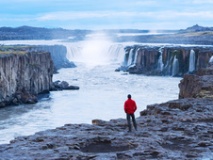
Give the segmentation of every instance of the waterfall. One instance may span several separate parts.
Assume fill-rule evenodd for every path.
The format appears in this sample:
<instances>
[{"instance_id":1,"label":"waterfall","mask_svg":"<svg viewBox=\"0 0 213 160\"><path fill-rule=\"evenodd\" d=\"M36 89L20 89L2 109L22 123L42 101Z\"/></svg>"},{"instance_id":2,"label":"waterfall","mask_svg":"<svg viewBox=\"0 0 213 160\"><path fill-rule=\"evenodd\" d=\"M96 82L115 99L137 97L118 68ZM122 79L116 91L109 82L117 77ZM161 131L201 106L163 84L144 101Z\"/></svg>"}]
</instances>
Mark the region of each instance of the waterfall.
<instances>
[{"instance_id":1,"label":"waterfall","mask_svg":"<svg viewBox=\"0 0 213 160\"><path fill-rule=\"evenodd\" d=\"M76 62L80 62L84 63L88 65L100 65L108 63L122 63L123 59L125 53L123 45L119 44L105 43L101 43L103 42L93 44L91 41L90 43L84 44L86 43L67 44L63 44L66 46L67 50L67 58L71 61Z\"/></svg>"},{"instance_id":2,"label":"waterfall","mask_svg":"<svg viewBox=\"0 0 213 160\"><path fill-rule=\"evenodd\" d=\"M133 60L133 65L136 65L137 62L138 52L140 49L141 48L138 48L134 55Z\"/></svg>"},{"instance_id":3,"label":"waterfall","mask_svg":"<svg viewBox=\"0 0 213 160\"><path fill-rule=\"evenodd\" d=\"M111 58L111 61L114 62L122 62L123 64L123 58L125 54L124 46L121 44L113 44L115 45L111 45L108 50L108 53Z\"/></svg>"},{"instance_id":4,"label":"waterfall","mask_svg":"<svg viewBox=\"0 0 213 160\"><path fill-rule=\"evenodd\" d=\"M161 71L163 71L164 66L163 61L163 47L162 47L160 48L159 49L160 55L158 61L158 65L157 69Z\"/></svg>"},{"instance_id":5,"label":"waterfall","mask_svg":"<svg viewBox=\"0 0 213 160\"><path fill-rule=\"evenodd\" d=\"M173 60L172 67L172 76L177 76L179 72L179 63L177 57L176 59L176 55Z\"/></svg>"},{"instance_id":6,"label":"waterfall","mask_svg":"<svg viewBox=\"0 0 213 160\"><path fill-rule=\"evenodd\" d=\"M79 61L81 56L81 47L80 46L78 47L70 45L65 45L67 50L67 55L66 56L69 61Z\"/></svg>"},{"instance_id":7,"label":"waterfall","mask_svg":"<svg viewBox=\"0 0 213 160\"><path fill-rule=\"evenodd\" d=\"M114 43L111 39L106 33L100 32L94 32L93 34L87 35L83 41L76 42L72 43L66 43L65 41L63 45L66 45L68 57L70 61L83 63L86 65L92 66L109 64L110 63L121 62L121 57L123 57L125 52L122 44L118 44Z\"/></svg>"},{"instance_id":8,"label":"waterfall","mask_svg":"<svg viewBox=\"0 0 213 160\"><path fill-rule=\"evenodd\" d=\"M211 56L209 60L209 64L213 64L213 56Z\"/></svg>"},{"instance_id":9,"label":"waterfall","mask_svg":"<svg viewBox=\"0 0 213 160\"><path fill-rule=\"evenodd\" d=\"M134 49L132 49L134 48L130 49L128 57L127 66L130 66L133 62L134 58L133 60L134 52L133 54Z\"/></svg>"},{"instance_id":10,"label":"waterfall","mask_svg":"<svg viewBox=\"0 0 213 160\"><path fill-rule=\"evenodd\" d=\"M189 63L189 73L193 73L191 72L195 71L195 53L193 49L190 50Z\"/></svg>"}]
</instances>

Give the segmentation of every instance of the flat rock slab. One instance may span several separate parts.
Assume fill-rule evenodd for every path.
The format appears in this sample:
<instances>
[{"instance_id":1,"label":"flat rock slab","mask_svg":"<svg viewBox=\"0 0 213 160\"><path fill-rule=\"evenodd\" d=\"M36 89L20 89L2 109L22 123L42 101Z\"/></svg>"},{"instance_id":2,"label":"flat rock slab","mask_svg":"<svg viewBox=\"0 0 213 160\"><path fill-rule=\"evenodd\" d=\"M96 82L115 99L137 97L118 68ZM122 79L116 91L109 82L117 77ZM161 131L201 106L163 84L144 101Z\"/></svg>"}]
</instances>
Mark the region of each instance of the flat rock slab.
<instances>
[{"instance_id":1,"label":"flat rock slab","mask_svg":"<svg viewBox=\"0 0 213 160\"><path fill-rule=\"evenodd\" d=\"M11 159L27 160L36 159L52 159L56 160L67 159L80 159L84 160L91 159L97 160L102 159L132 159L136 160L147 159L199 159L206 158L213 159L213 99L206 98L200 99L196 99L190 98L171 101L164 103L151 105L147 106L147 109L141 112L141 116L137 118L138 127L138 131L127 132L128 128L125 119L114 119L109 121L93 120L93 125L87 124L67 124L58 128L39 132L31 136L25 136L16 138L9 144L0 145L0 160Z\"/></svg>"}]
</instances>

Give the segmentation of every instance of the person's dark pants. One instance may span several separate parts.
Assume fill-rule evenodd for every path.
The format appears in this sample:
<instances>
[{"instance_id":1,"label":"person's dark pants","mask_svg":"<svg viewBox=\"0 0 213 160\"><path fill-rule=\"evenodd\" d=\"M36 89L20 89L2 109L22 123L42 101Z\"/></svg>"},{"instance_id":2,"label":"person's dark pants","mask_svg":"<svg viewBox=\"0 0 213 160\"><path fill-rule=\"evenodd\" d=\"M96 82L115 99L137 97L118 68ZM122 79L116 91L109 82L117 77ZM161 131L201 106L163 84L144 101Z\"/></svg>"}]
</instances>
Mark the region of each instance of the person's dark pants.
<instances>
[{"instance_id":1,"label":"person's dark pants","mask_svg":"<svg viewBox=\"0 0 213 160\"><path fill-rule=\"evenodd\" d=\"M133 125L135 129L136 130L137 130L137 126L135 118L135 115L133 114L126 114L127 116L127 120L128 126L130 133L132 131L131 120L132 118Z\"/></svg>"}]
</instances>

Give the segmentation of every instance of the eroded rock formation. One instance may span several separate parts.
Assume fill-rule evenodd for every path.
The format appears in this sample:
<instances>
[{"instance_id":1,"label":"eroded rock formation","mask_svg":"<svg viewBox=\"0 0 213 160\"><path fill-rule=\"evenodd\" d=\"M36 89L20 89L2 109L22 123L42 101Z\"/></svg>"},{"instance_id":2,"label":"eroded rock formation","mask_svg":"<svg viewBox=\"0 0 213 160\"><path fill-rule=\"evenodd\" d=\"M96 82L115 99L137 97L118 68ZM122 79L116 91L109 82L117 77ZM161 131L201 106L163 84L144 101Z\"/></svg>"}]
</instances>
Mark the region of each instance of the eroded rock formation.
<instances>
[{"instance_id":1,"label":"eroded rock formation","mask_svg":"<svg viewBox=\"0 0 213 160\"><path fill-rule=\"evenodd\" d=\"M179 85L180 90L179 95L180 98L213 98L213 66L208 67L210 68L200 70L195 74L186 74L183 79Z\"/></svg>"},{"instance_id":2,"label":"eroded rock formation","mask_svg":"<svg viewBox=\"0 0 213 160\"><path fill-rule=\"evenodd\" d=\"M130 73L142 74L151 75L182 76L186 73L193 73L200 69L208 67L210 62L213 55L213 47L200 47L168 46L129 46L125 48L126 53L123 64L119 69L120 70L128 71Z\"/></svg>"},{"instance_id":3,"label":"eroded rock formation","mask_svg":"<svg viewBox=\"0 0 213 160\"><path fill-rule=\"evenodd\" d=\"M58 69L65 68L72 68L77 66L72 62L67 59L67 48L65 46L61 45L41 45L35 46L36 45L32 46L29 46L30 51L46 51L50 52L52 59L54 63L54 68L56 73Z\"/></svg>"},{"instance_id":4,"label":"eroded rock formation","mask_svg":"<svg viewBox=\"0 0 213 160\"><path fill-rule=\"evenodd\" d=\"M1 54L0 61L0 106L6 106L4 105L23 103L35 103L37 100L34 95L45 92L47 92L51 89L53 72L53 62L51 56L49 52L27 52L18 50L20 51L13 51L12 50L13 54Z\"/></svg>"},{"instance_id":5,"label":"eroded rock formation","mask_svg":"<svg viewBox=\"0 0 213 160\"><path fill-rule=\"evenodd\" d=\"M114 119L109 121L105 121L96 119L92 121L93 125L85 124L67 124L61 127L55 129L39 132L31 136L17 137L8 144L0 145L0 159L17 159L21 160L30 159L69 159L76 160L80 159L84 160L91 159L97 160L102 159L126 159L130 160L153 159L171 159L175 160L186 159L188 160L213 159L213 103L212 92L206 92L206 96L194 98L185 98L183 95L182 99L172 100L165 103L148 105L146 110L140 112L140 116L137 118L138 130L130 133L127 132L127 123L125 119ZM213 68L211 67L207 70L199 71L197 74L199 81L198 85L206 83L213 85L212 81L202 77L205 76L212 76ZM186 87L180 87L180 92L188 88ZM185 76L183 80L184 82L186 77Z\"/></svg>"},{"instance_id":6,"label":"eroded rock formation","mask_svg":"<svg viewBox=\"0 0 213 160\"><path fill-rule=\"evenodd\" d=\"M58 69L63 68L70 68L75 67L74 63L69 61L66 57L67 50L65 46L61 45L49 45L51 46L43 45L38 46L34 45L2 45L0 48L0 107L17 104L28 103L36 103L38 100L37 95L43 93L49 93L50 90L77 90L80 88L77 86L70 86L67 82L63 81L64 83L52 82L52 76Z\"/></svg>"}]
</instances>

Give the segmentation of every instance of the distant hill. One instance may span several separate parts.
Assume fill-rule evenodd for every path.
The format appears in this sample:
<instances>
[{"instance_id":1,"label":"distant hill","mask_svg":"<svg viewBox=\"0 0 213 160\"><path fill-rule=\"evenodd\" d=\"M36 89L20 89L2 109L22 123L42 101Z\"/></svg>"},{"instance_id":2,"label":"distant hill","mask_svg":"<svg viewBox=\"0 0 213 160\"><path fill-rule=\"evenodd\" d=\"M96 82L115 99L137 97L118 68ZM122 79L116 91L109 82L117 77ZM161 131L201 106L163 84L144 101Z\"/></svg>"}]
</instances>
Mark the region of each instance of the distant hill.
<instances>
[{"instance_id":1,"label":"distant hill","mask_svg":"<svg viewBox=\"0 0 213 160\"><path fill-rule=\"evenodd\" d=\"M159 30L152 34L150 30L127 29L101 30L101 32L107 33L114 41L119 42L127 42L132 41L142 43L165 43L188 44L212 45L213 45L213 27L203 27L196 24L196 25L189 27L185 29L177 30ZM70 41L75 41L84 40L88 34L90 34L97 31L91 30L82 30L78 29L74 30L71 30L59 28L44 28L38 27L22 26L17 28L7 27L0 27L0 40L39 40L66 39Z\"/></svg>"},{"instance_id":2,"label":"distant hill","mask_svg":"<svg viewBox=\"0 0 213 160\"><path fill-rule=\"evenodd\" d=\"M204 45L213 45L213 27L203 27L198 25L194 25L185 29L183 29L168 33L169 32L162 32L162 34L144 35L130 36L126 36L120 37L116 40L119 41L133 41L141 43L164 43L181 44L185 44Z\"/></svg>"},{"instance_id":3,"label":"distant hill","mask_svg":"<svg viewBox=\"0 0 213 160\"><path fill-rule=\"evenodd\" d=\"M15 28L9 27L1 27L0 30L0 40L38 40L43 39L47 40L56 39L62 39L72 37L73 39L78 38L75 40L80 40L80 39L84 38L84 36L90 32L92 31L87 30L68 30L60 28L52 28L54 29L35 27L26 26L23 26Z\"/></svg>"},{"instance_id":4,"label":"distant hill","mask_svg":"<svg viewBox=\"0 0 213 160\"><path fill-rule=\"evenodd\" d=\"M206 27L200 26L197 24L195 25L194 25L185 29L179 30L179 32L200 32L209 31L213 31L213 27Z\"/></svg>"}]
</instances>

